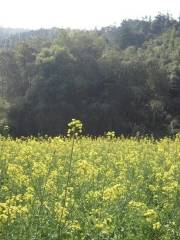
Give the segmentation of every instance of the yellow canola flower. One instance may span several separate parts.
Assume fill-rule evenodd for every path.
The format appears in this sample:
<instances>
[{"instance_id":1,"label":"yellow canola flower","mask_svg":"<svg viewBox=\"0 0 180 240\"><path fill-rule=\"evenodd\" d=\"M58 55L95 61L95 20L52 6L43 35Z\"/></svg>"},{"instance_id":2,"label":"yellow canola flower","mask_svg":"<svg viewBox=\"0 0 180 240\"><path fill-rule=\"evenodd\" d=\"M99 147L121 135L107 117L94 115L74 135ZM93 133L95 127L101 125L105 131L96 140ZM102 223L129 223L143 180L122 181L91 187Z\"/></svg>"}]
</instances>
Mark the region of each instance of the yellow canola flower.
<instances>
[{"instance_id":1,"label":"yellow canola flower","mask_svg":"<svg viewBox=\"0 0 180 240\"><path fill-rule=\"evenodd\" d=\"M34 193L35 195L34 189L32 187L28 187L26 190L26 191L23 196L24 197L22 197L24 201L29 201L33 199L34 197Z\"/></svg>"},{"instance_id":2,"label":"yellow canola flower","mask_svg":"<svg viewBox=\"0 0 180 240\"><path fill-rule=\"evenodd\" d=\"M48 179L45 185L45 188L48 193L52 195L56 194L57 192L57 186L56 182L57 180L58 174L57 170L53 170L55 171L52 171L48 177Z\"/></svg>"},{"instance_id":3,"label":"yellow canola flower","mask_svg":"<svg viewBox=\"0 0 180 240\"><path fill-rule=\"evenodd\" d=\"M157 219L158 216L155 210L153 209L148 209L144 214L144 216L148 222L152 222Z\"/></svg>"},{"instance_id":4,"label":"yellow canola flower","mask_svg":"<svg viewBox=\"0 0 180 240\"><path fill-rule=\"evenodd\" d=\"M77 174L81 177L83 176L89 178L95 177L97 175L98 171L93 165L89 163L85 160L81 160L77 162L76 166L76 170Z\"/></svg>"},{"instance_id":5,"label":"yellow canola flower","mask_svg":"<svg viewBox=\"0 0 180 240\"><path fill-rule=\"evenodd\" d=\"M69 137L73 136L76 137L82 133L83 124L82 124L80 120L72 119L72 120L69 124L68 122L68 127L67 136Z\"/></svg>"},{"instance_id":6,"label":"yellow canola flower","mask_svg":"<svg viewBox=\"0 0 180 240\"><path fill-rule=\"evenodd\" d=\"M169 183L168 182L166 186L162 187L163 192L170 193L176 191L178 188L178 182L174 181L173 181Z\"/></svg>"},{"instance_id":7,"label":"yellow canola flower","mask_svg":"<svg viewBox=\"0 0 180 240\"><path fill-rule=\"evenodd\" d=\"M159 230L161 227L161 223L159 222L157 222L153 224L153 229L155 230Z\"/></svg>"},{"instance_id":8,"label":"yellow canola flower","mask_svg":"<svg viewBox=\"0 0 180 240\"><path fill-rule=\"evenodd\" d=\"M8 215L2 213L1 215L0 213L0 225L3 224L7 223L8 219Z\"/></svg>"},{"instance_id":9,"label":"yellow canola flower","mask_svg":"<svg viewBox=\"0 0 180 240\"><path fill-rule=\"evenodd\" d=\"M114 226L113 228L112 221L112 219L108 217L108 218L103 219L105 220L98 219L96 224L95 225L96 228L104 234L106 235L110 234L113 230Z\"/></svg>"},{"instance_id":10,"label":"yellow canola flower","mask_svg":"<svg viewBox=\"0 0 180 240\"><path fill-rule=\"evenodd\" d=\"M27 206L17 205L16 206L15 197L14 199L10 199L8 200L4 203L0 203L0 223L3 224L7 223L8 221L13 222L18 216L22 216L27 214L28 212L28 208Z\"/></svg>"},{"instance_id":11,"label":"yellow canola flower","mask_svg":"<svg viewBox=\"0 0 180 240\"><path fill-rule=\"evenodd\" d=\"M95 225L97 229L100 229L101 230L105 228L105 227L104 223L96 223L96 225Z\"/></svg>"},{"instance_id":12,"label":"yellow canola flower","mask_svg":"<svg viewBox=\"0 0 180 240\"><path fill-rule=\"evenodd\" d=\"M67 217L69 213L67 209L67 208L62 206L61 203L57 202L55 205L54 209L55 215L55 219L56 217L57 222L62 223L64 223L66 218Z\"/></svg>"},{"instance_id":13,"label":"yellow canola flower","mask_svg":"<svg viewBox=\"0 0 180 240\"><path fill-rule=\"evenodd\" d=\"M146 209L146 204L142 202L139 202L131 200L128 204L129 208L136 209Z\"/></svg>"},{"instance_id":14,"label":"yellow canola flower","mask_svg":"<svg viewBox=\"0 0 180 240\"><path fill-rule=\"evenodd\" d=\"M14 183L15 184L19 186L19 187L24 186L28 186L29 184L29 180L28 176L25 175L22 166L15 164L13 164L9 163L8 166L7 173Z\"/></svg>"},{"instance_id":15,"label":"yellow canola flower","mask_svg":"<svg viewBox=\"0 0 180 240\"><path fill-rule=\"evenodd\" d=\"M33 165L32 172L32 176L35 178L45 177L46 176L48 172L47 165L45 163L41 162L34 162Z\"/></svg>"},{"instance_id":16,"label":"yellow canola flower","mask_svg":"<svg viewBox=\"0 0 180 240\"><path fill-rule=\"evenodd\" d=\"M76 230L80 230L81 228L79 222L76 220L72 222L69 227L73 230L75 231Z\"/></svg>"},{"instance_id":17,"label":"yellow canola flower","mask_svg":"<svg viewBox=\"0 0 180 240\"><path fill-rule=\"evenodd\" d=\"M125 191L124 187L123 187L119 184L117 184L111 187L106 188L103 193L103 200L107 201L105 200L113 201L117 199L123 195Z\"/></svg>"},{"instance_id":18,"label":"yellow canola flower","mask_svg":"<svg viewBox=\"0 0 180 240\"><path fill-rule=\"evenodd\" d=\"M111 140L105 137L93 139L86 136L74 141L74 145L70 179L68 185L68 161L73 139L56 137L35 138L31 137L24 139L0 139L0 238L4 239L2 235L4 230L11 231L9 236L17 238L16 234L24 231L24 225L37 220L39 216L45 228L53 232L57 230L58 225L63 224L62 231L72 235L73 239L80 239L86 236L93 237L112 238L113 234L126 234L124 230L127 226L130 239L134 237L132 229L138 229L141 237L146 239L141 230L148 225L149 237L159 233L159 239L170 239L172 234L178 237L178 213L179 207L178 202L179 186L180 138L169 138L158 140L144 138L140 139L122 137ZM81 126L75 121L69 127L71 136L79 135ZM119 218L123 215L123 224L128 224L124 227L119 226ZM121 207L119 199L124 203L126 207ZM41 229L37 229L37 237L40 233Z\"/></svg>"},{"instance_id":19,"label":"yellow canola flower","mask_svg":"<svg viewBox=\"0 0 180 240\"><path fill-rule=\"evenodd\" d=\"M90 200L91 199L99 199L102 195L100 191L90 191L86 194L86 198Z\"/></svg>"}]
</instances>

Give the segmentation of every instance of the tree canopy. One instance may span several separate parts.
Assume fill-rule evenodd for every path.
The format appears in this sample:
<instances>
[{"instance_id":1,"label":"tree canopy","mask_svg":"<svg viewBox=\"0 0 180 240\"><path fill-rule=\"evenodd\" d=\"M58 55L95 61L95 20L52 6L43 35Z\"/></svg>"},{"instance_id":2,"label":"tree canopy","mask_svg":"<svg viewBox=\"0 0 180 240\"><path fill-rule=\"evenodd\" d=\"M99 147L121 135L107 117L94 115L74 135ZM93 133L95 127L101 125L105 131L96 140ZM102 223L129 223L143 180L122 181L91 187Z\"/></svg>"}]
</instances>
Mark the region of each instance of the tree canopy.
<instances>
[{"instance_id":1,"label":"tree canopy","mask_svg":"<svg viewBox=\"0 0 180 240\"><path fill-rule=\"evenodd\" d=\"M141 134L152 134L157 137L175 133L179 127L180 119L180 22L169 15L160 14L153 19L147 17L140 20L124 20L119 27L111 26L97 30L88 31L82 30L58 29L42 30L18 33L5 37L0 33L0 89L1 99L5 99L10 106L6 115L6 120L10 126L12 134L16 136L36 134L43 134L56 135L66 133L66 123L73 118L80 118L86 127L85 132L92 135L99 135L108 130L113 130L120 134L132 135Z\"/></svg>"}]
</instances>

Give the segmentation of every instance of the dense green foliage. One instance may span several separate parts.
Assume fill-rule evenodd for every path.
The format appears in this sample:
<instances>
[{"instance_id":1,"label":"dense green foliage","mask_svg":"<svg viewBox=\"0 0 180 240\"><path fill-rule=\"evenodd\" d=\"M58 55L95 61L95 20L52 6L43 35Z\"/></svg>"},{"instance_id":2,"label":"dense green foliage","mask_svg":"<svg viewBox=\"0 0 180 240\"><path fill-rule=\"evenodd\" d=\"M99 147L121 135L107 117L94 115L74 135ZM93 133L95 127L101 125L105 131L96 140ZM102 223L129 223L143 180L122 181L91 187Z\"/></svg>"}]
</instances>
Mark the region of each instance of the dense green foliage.
<instances>
[{"instance_id":1,"label":"dense green foliage","mask_svg":"<svg viewBox=\"0 0 180 240\"><path fill-rule=\"evenodd\" d=\"M66 123L73 117L81 119L87 126L86 133L95 135L102 134L107 130L114 130L120 134L152 134L156 137L177 132L180 127L180 28L180 22L167 15L160 14L153 19L133 20L125 20L119 27L111 26L98 30L88 31L53 29L27 32L9 37L8 44L1 44L0 59L0 77L1 97L6 99L11 105L7 118L10 125L12 134L16 135L45 134L55 135L64 133Z\"/></svg>"}]
</instances>

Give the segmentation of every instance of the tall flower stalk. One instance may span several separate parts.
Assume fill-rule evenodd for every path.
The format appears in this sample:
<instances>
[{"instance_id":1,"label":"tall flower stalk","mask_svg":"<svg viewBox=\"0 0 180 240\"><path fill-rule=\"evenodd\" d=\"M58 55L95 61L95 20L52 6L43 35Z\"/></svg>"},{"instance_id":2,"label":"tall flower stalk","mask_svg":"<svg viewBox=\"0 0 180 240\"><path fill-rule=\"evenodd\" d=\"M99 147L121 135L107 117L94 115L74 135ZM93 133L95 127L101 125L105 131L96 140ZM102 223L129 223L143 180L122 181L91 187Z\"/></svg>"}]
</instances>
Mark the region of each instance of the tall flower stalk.
<instances>
[{"instance_id":1,"label":"tall flower stalk","mask_svg":"<svg viewBox=\"0 0 180 240\"><path fill-rule=\"evenodd\" d=\"M62 201L62 208L59 225L59 229L58 233L59 239L61 239L62 233L62 221L64 214L65 209L67 200L68 190L70 183L71 174L73 158L74 147L75 145L75 140L81 135L82 131L83 125L80 120L72 119L72 120L68 125L67 137L71 138L72 142L71 147L68 164L67 178L64 192L64 197Z\"/></svg>"}]
</instances>

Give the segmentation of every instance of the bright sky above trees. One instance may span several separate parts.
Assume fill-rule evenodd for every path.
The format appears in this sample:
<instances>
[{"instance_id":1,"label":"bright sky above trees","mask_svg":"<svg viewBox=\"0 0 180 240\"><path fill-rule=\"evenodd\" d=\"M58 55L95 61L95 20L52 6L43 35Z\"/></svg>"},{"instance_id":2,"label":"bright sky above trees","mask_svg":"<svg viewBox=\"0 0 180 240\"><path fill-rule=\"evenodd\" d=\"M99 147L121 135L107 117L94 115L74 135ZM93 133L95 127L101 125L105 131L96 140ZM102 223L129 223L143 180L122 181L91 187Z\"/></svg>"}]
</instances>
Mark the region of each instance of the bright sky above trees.
<instances>
[{"instance_id":1,"label":"bright sky above trees","mask_svg":"<svg viewBox=\"0 0 180 240\"><path fill-rule=\"evenodd\" d=\"M1 11L0 16L0 26L9 27L37 28L44 27L42 28L57 27L83 28L90 29L115 24L119 24L123 19L132 18L141 18L145 16L153 16L158 14L158 12L165 13L169 13L173 15L173 17L179 17L180 13L180 0L0 0Z\"/></svg>"}]
</instances>

